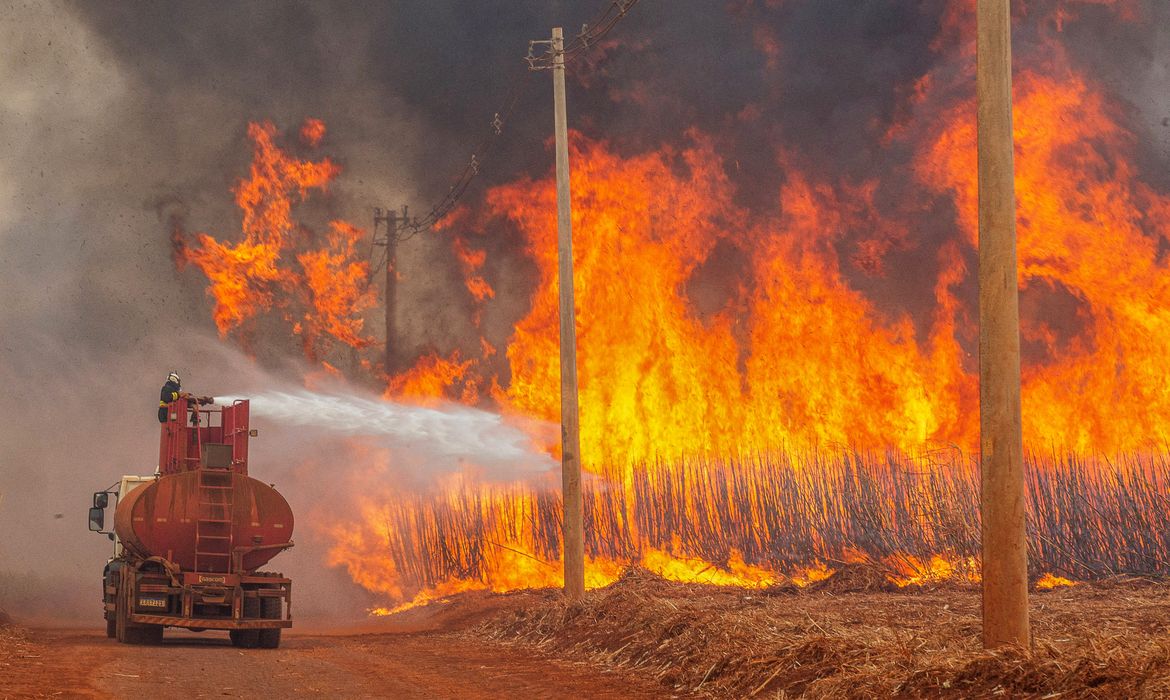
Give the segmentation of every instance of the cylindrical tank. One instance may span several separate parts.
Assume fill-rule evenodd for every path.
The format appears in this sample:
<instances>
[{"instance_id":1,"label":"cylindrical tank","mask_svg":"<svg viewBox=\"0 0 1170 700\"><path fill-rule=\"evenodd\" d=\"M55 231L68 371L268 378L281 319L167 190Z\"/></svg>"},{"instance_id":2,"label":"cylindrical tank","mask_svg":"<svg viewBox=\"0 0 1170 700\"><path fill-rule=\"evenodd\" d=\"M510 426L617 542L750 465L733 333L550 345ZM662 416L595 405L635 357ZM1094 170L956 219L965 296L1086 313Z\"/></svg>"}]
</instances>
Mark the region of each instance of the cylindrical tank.
<instances>
[{"instance_id":1,"label":"cylindrical tank","mask_svg":"<svg viewBox=\"0 0 1170 700\"><path fill-rule=\"evenodd\" d=\"M271 487L246 475L233 472L219 472L214 487L201 480L201 469L161 477L155 482L135 489L121 499L115 512L115 531L125 548L143 557L162 556L188 571L196 571L196 554L199 549L199 569L204 571L227 572L231 551L241 548L255 548L242 554L242 569L248 573L264 565L283 549L277 546L290 542L293 528L293 512L284 497Z\"/></svg>"}]
</instances>

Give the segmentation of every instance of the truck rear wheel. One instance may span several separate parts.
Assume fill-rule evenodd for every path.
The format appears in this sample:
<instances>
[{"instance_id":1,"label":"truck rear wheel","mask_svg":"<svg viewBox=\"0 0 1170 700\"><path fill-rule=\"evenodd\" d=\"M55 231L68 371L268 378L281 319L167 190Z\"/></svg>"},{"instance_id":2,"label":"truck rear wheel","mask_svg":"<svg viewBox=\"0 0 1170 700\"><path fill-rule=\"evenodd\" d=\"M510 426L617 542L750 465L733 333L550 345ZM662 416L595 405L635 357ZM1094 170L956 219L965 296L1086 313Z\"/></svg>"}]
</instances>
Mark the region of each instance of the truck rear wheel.
<instances>
[{"instance_id":1,"label":"truck rear wheel","mask_svg":"<svg viewBox=\"0 0 1170 700\"><path fill-rule=\"evenodd\" d=\"M281 599L266 597L260 599L261 609L261 617L265 619L280 619L282 610ZM259 630L259 647L273 649L279 647L282 631L280 627L273 629L265 629Z\"/></svg>"},{"instance_id":2,"label":"truck rear wheel","mask_svg":"<svg viewBox=\"0 0 1170 700\"><path fill-rule=\"evenodd\" d=\"M260 642L260 630L251 629L229 630L229 637L233 645L242 648L256 648ZM252 597L245 597L242 602L242 619L259 619L261 611L260 599Z\"/></svg>"},{"instance_id":3,"label":"truck rear wheel","mask_svg":"<svg viewBox=\"0 0 1170 700\"><path fill-rule=\"evenodd\" d=\"M107 612L106 627L106 633L108 638L116 638L117 632L117 623L115 618L112 613Z\"/></svg>"}]
</instances>

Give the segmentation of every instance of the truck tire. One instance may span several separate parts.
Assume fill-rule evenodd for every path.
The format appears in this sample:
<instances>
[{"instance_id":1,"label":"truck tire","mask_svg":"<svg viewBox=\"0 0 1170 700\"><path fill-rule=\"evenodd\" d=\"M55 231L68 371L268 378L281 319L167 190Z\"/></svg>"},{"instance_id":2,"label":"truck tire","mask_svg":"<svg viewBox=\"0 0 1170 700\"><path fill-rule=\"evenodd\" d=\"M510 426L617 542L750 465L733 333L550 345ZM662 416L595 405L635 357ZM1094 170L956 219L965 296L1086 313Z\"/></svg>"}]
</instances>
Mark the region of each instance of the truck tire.
<instances>
[{"instance_id":1,"label":"truck tire","mask_svg":"<svg viewBox=\"0 0 1170 700\"><path fill-rule=\"evenodd\" d=\"M265 619L280 619L282 610L281 599L267 597L260 599L261 609L261 617ZM276 628L274 629L265 629L259 630L259 647L263 648L272 649L278 648L280 643L282 628Z\"/></svg>"},{"instance_id":2,"label":"truck tire","mask_svg":"<svg viewBox=\"0 0 1170 700\"><path fill-rule=\"evenodd\" d=\"M133 572L123 571L115 600L115 636L120 643L133 644L160 644L163 636L163 627L159 625L140 625L130 622L129 617L132 604L132 597L131 586L127 584L127 576L133 576ZM109 627L107 622L107 632Z\"/></svg>"},{"instance_id":3,"label":"truck tire","mask_svg":"<svg viewBox=\"0 0 1170 700\"><path fill-rule=\"evenodd\" d=\"M241 648L256 648L259 644L259 630L249 629L243 629L241 630L230 630L229 635L232 645Z\"/></svg>"},{"instance_id":4,"label":"truck tire","mask_svg":"<svg viewBox=\"0 0 1170 700\"><path fill-rule=\"evenodd\" d=\"M112 603L116 604L117 596L116 592L112 597L105 591L109 586L113 586L117 591L117 569L111 571L108 563L106 569L103 573L103 607L107 604ZM112 610L105 610L104 615L106 623L106 629L107 637L112 639L116 637L117 632L116 627L116 613Z\"/></svg>"},{"instance_id":5,"label":"truck tire","mask_svg":"<svg viewBox=\"0 0 1170 700\"><path fill-rule=\"evenodd\" d=\"M123 572L119 577L119 583L114 600L115 609L113 613L115 620L115 638L120 643L126 643L126 629L128 621L127 617L126 594L125 576Z\"/></svg>"},{"instance_id":6,"label":"truck tire","mask_svg":"<svg viewBox=\"0 0 1170 700\"><path fill-rule=\"evenodd\" d=\"M156 645L161 644L163 637L163 627L160 625L135 625L127 627L126 632L125 642L129 644L144 645Z\"/></svg>"},{"instance_id":7,"label":"truck tire","mask_svg":"<svg viewBox=\"0 0 1170 700\"><path fill-rule=\"evenodd\" d=\"M234 646L242 648L256 648L259 644L259 630L251 629L229 630L229 637ZM259 598L245 597L242 602L242 619L259 619L261 611Z\"/></svg>"}]
</instances>

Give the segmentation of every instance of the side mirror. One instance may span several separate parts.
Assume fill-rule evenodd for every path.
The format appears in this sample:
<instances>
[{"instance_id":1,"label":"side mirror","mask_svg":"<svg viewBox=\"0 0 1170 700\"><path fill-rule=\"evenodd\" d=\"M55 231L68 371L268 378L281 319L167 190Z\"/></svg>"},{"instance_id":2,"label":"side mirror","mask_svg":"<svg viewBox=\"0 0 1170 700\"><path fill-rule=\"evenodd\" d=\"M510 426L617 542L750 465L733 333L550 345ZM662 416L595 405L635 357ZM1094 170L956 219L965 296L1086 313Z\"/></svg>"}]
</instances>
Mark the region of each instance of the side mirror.
<instances>
[{"instance_id":1,"label":"side mirror","mask_svg":"<svg viewBox=\"0 0 1170 700\"><path fill-rule=\"evenodd\" d=\"M105 509L98 507L89 508L89 531L99 532L104 529L104 519Z\"/></svg>"},{"instance_id":2,"label":"side mirror","mask_svg":"<svg viewBox=\"0 0 1170 700\"><path fill-rule=\"evenodd\" d=\"M93 496L93 507L96 508L105 509L108 505L108 500L109 494L106 492L95 492Z\"/></svg>"}]
</instances>

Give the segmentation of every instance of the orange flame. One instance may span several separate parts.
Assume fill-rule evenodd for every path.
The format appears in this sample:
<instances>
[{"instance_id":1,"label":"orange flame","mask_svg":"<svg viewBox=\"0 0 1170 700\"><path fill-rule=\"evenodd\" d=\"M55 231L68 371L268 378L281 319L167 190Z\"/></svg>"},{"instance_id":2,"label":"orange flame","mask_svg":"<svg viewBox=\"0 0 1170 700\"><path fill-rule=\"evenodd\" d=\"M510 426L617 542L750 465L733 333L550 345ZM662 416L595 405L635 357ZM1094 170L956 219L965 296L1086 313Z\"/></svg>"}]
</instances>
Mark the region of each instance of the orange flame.
<instances>
[{"instance_id":1,"label":"orange flame","mask_svg":"<svg viewBox=\"0 0 1170 700\"><path fill-rule=\"evenodd\" d=\"M959 580L978 584L981 580L978 564L972 557L956 562L936 554L931 557L929 561L923 561L914 556L906 555L888 559L886 563L903 573L887 575L890 581L900 587Z\"/></svg>"},{"instance_id":2,"label":"orange flame","mask_svg":"<svg viewBox=\"0 0 1170 700\"><path fill-rule=\"evenodd\" d=\"M475 359L462 360L460 352L455 349L447 359L433 353L423 357L409 370L392 378L385 394L386 398L404 398L429 403L433 400L449 396L455 388L460 390L456 395L465 403L472 404L477 402L479 394L478 377L473 370Z\"/></svg>"},{"instance_id":3,"label":"orange flame","mask_svg":"<svg viewBox=\"0 0 1170 700\"><path fill-rule=\"evenodd\" d=\"M317 147L326 132L326 125L322 120L314 118L310 118L305 120L300 130L300 137L303 143L311 147Z\"/></svg>"},{"instance_id":4,"label":"orange flame","mask_svg":"<svg viewBox=\"0 0 1170 700\"><path fill-rule=\"evenodd\" d=\"M832 251L832 234L877 214L866 201L868 188L850 193L859 203L794 173L781 193L782 218L732 234L727 227L746 217L733 208L731 187L709 142L696 135L694 148L624 159L612 154L604 145L575 138L573 191L575 227L586 232L577 262L582 443L586 463L599 464L612 455L634 460L785 446L800 449L829 443L912 447L930 439L973 443L969 404L972 383L952 357L961 356L948 332L951 318L941 317L930 348L920 351L909 318L887 318L844 280ZM530 315L520 322L507 351L512 373L506 396L509 407L554 421L559 414L553 183L525 181L490 192L491 213L509 217L524 231L543 272ZM723 311L700 319L682 290L719 240L733 236L754 248L754 289L742 289ZM675 159L686 164L686 178L675 176ZM939 369L960 374L939 377ZM646 183L632 191L627 182ZM746 321L735 312L747 309Z\"/></svg>"},{"instance_id":5,"label":"orange flame","mask_svg":"<svg viewBox=\"0 0 1170 700\"><path fill-rule=\"evenodd\" d=\"M317 162L297 160L276 145L276 127L268 122L249 124L248 135L254 145L250 175L234 187L236 202L242 213L243 240L233 244L222 242L205 233L196 234L193 246L181 240L177 255L182 262L192 262L209 278L208 294L216 301L212 316L222 337L262 313L278 307L297 333L302 335L306 355L315 360L320 339L326 336L358 349L372 342L362 335L361 311L373 304L373 295L367 284L368 264L358 260L356 245L365 232L343 221L330 222L323 247L312 247L313 233L292 218L293 204L305 200L311 190L324 190L341 169L327 158ZM308 120L300 133L308 141L321 138L325 125L318 120ZM287 266L289 251L298 266ZM294 307L304 310L295 314Z\"/></svg>"},{"instance_id":6,"label":"orange flame","mask_svg":"<svg viewBox=\"0 0 1170 700\"><path fill-rule=\"evenodd\" d=\"M352 347L359 348L372 344L372 340L361 334L365 319L355 316L357 312L374 304L375 292L367 287L368 265L364 262L355 262L356 252L355 245L364 237L365 232L343 221L330 222L327 248L303 252L297 255L309 296L309 310L304 315L306 343L311 347L313 341L323 332Z\"/></svg>"},{"instance_id":7,"label":"orange flame","mask_svg":"<svg viewBox=\"0 0 1170 700\"><path fill-rule=\"evenodd\" d=\"M1046 572L1036 581L1035 588L1038 590L1052 590L1058 587L1070 587L1078 585L1078 582Z\"/></svg>"},{"instance_id":8,"label":"orange flame","mask_svg":"<svg viewBox=\"0 0 1170 700\"><path fill-rule=\"evenodd\" d=\"M465 240L456 236L452 240L452 247L456 257L460 264L464 274L466 287L477 302L482 302L495 296L494 290L486 281L479 272L486 260L486 252L482 250L470 250Z\"/></svg>"},{"instance_id":9,"label":"orange flame","mask_svg":"<svg viewBox=\"0 0 1170 700\"><path fill-rule=\"evenodd\" d=\"M1170 222L1163 214L1170 209L1170 199L1143 184L1130 160L1133 136L1118 125L1104 99L1080 77L1070 74L1055 78L1025 72L1017 81L1015 116L1022 305L1058 292L1074 307L1078 331L1059 336L1045 316L1022 316L1022 334L1045 358L1024 368L1024 434L1026 444L1038 448L1049 445L1081 452L1126 452L1165 444L1170 436L1170 405L1158 379L1166 353L1164 338L1170 335L1170 277L1159 250L1170 238ZM954 195L961 229L971 246L977 237L974 124L957 109L949 126L927 151L919 169L924 181Z\"/></svg>"}]
</instances>

